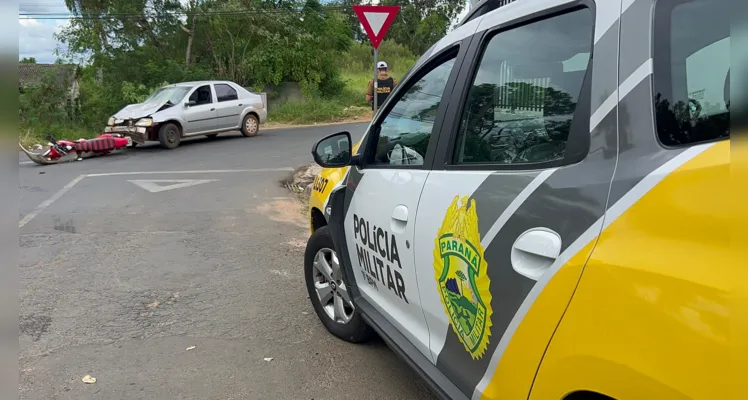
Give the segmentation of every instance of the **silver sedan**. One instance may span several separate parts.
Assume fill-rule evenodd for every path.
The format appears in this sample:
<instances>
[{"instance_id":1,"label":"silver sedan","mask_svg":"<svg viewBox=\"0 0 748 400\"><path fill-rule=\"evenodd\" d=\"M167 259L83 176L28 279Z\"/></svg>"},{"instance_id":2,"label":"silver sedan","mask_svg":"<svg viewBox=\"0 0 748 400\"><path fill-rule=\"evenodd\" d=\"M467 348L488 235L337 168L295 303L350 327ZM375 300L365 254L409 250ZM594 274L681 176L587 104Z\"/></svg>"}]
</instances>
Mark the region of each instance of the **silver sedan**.
<instances>
[{"instance_id":1,"label":"silver sedan","mask_svg":"<svg viewBox=\"0 0 748 400\"><path fill-rule=\"evenodd\" d=\"M128 105L110 118L104 131L114 133L119 133L132 137L133 145L142 144L148 141L159 141L163 147L170 149L176 148L180 143L182 138L203 135L213 138L220 133L238 130L247 138L257 135L259 128L267 119L267 109L264 97L259 94L251 92L231 81L200 81L179 83L166 86L159 89L141 103Z\"/></svg>"}]
</instances>

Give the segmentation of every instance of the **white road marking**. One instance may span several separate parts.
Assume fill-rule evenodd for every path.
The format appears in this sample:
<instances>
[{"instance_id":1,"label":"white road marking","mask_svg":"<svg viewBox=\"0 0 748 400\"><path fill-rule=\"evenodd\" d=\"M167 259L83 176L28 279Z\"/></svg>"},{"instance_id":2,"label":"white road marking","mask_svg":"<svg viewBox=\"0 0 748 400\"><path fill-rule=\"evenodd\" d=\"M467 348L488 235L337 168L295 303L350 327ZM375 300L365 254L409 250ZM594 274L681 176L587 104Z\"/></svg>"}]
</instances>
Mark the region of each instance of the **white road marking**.
<instances>
[{"instance_id":1,"label":"white road marking","mask_svg":"<svg viewBox=\"0 0 748 400\"><path fill-rule=\"evenodd\" d=\"M287 167L282 168L251 169L216 170L203 170L181 171L150 171L128 172L97 173L93 174L86 174L85 177L121 176L132 175L150 175L161 174L165 175L174 174L194 174L217 173L231 173L244 172L248 173L257 172L288 172L293 171L293 168Z\"/></svg>"},{"instance_id":2,"label":"white road marking","mask_svg":"<svg viewBox=\"0 0 748 400\"><path fill-rule=\"evenodd\" d=\"M19 228L23 227L36 217L37 215L56 201L63 195L84 178L91 177L117 176L128 175L143 175L162 174L166 175L173 174L193 174L216 173L227 173L244 172L248 173L257 172L290 172L295 169L286 166L285 168L249 169L221 170L184 171L152 171L130 172L101 173L95 174L87 174L81 175L73 180L47 200L43 202L30 213L24 216L19 222Z\"/></svg>"},{"instance_id":3,"label":"white road marking","mask_svg":"<svg viewBox=\"0 0 748 400\"><path fill-rule=\"evenodd\" d=\"M57 200L86 176L80 175L74 179L66 185L60 190L47 200L43 202L38 206L30 213L25 216L19 222L19 229L25 225L38 215L41 212L50 205Z\"/></svg>"},{"instance_id":4,"label":"white road marking","mask_svg":"<svg viewBox=\"0 0 748 400\"><path fill-rule=\"evenodd\" d=\"M32 161L19 161L19 165L34 164L34 162Z\"/></svg>"},{"instance_id":5,"label":"white road marking","mask_svg":"<svg viewBox=\"0 0 748 400\"><path fill-rule=\"evenodd\" d=\"M127 180L130 182L152 193L154 193L181 188L218 181L220 179L204 179L200 180L190 179L170 180L166 179L158 179L156 180ZM157 183L173 183L169 185L160 185Z\"/></svg>"}]
</instances>

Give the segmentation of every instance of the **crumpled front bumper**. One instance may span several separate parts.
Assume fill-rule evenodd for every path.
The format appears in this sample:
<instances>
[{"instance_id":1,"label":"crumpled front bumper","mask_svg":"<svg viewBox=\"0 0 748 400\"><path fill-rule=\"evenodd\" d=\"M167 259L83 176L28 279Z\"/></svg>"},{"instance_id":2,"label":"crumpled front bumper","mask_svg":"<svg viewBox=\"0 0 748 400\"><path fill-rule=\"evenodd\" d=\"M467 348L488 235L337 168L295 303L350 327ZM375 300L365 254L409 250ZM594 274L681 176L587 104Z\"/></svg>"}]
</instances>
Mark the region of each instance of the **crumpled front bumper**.
<instances>
[{"instance_id":1,"label":"crumpled front bumper","mask_svg":"<svg viewBox=\"0 0 748 400\"><path fill-rule=\"evenodd\" d=\"M128 126L119 125L117 126L109 126L105 127L105 133L116 133L124 135L132 138L133 142L136 142L140 144L144 144L148 138L148 127Z\"/></svg>"}]
</instances>

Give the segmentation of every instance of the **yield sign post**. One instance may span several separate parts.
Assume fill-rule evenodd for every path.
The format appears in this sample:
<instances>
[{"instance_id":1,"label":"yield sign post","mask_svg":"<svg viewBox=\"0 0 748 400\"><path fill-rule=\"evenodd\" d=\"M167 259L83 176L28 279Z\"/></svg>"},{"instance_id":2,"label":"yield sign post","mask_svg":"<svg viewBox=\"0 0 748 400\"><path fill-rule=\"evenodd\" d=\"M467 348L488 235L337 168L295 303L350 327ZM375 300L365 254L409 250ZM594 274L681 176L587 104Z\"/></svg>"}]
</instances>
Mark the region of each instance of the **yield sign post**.
<instances>
[{"instance_id":1,"label":"yield sign post","mask_svg":"<svg viewBox=\"0 0 748 400\"><path fill-rule=\"evenodd\" d=\"M377 90L378 86L377 81L378 76L376 66L378 62L378 48L400 9L400 6L385 6L363 5L357 5L352 7L371 42L374 49L373 101L373 109L376 114L378 108L377 99Z\"/></svg>"}]
</instances>

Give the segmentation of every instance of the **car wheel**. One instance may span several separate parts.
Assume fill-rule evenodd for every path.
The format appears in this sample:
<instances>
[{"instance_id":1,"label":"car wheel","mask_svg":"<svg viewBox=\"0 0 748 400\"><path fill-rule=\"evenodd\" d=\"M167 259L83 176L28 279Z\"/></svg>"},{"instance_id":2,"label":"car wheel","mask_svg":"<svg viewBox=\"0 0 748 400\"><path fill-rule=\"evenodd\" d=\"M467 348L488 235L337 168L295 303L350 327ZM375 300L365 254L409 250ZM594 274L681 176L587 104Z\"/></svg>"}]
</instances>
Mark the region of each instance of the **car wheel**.
<instances>
[{"instance_id":1,"label":"car wheel","mask_svg":"<svg viewBox=\"0 0 748 400\"><path fill-rule=\"evenodd\" d=\"M329 332L340 339L353 343L361 343L370 340L373 334L372 328L367 325L351 301L351 296L342 276L342 268L339 263L329 231L329 227L325 226L315 231L308 241L305 252L304 265L305 279L309 298L318 317Z\"/></svg>"},{"instance_id":2,"label":"car wheel","mask_svg":"<svg viewBox=\"0 0 748 400\"><path fill-rule=\"evenodd\" d=\"M259 130L259 121L257 117L252 114L247 114L244 118L241 129L243 136L248 137L252 137L257 135Z\"/></svg>"},{"instance_id":3,"label":"car wheel","mask_svg":"<svg viewBox=\"0 0 748 400\"><path fill-rule=\"evenodd\" d=\"M205 136L207 137L207 138L212 140L213 139L217 138L218 134L210 134Z\"/></svg>"},{"instance_id":4,"label":"car wheel","mask_svg":"<svg viewBox=\"0 0 748 400\"><path fill-rule=\"evenodd\" d=\"M181 139L181 133L179 128L175 124L171 123L167 123L160 127L159 132L159 141L162 147L169 149L173 149L179 146Z\"/></svg>"}]
</instances>

